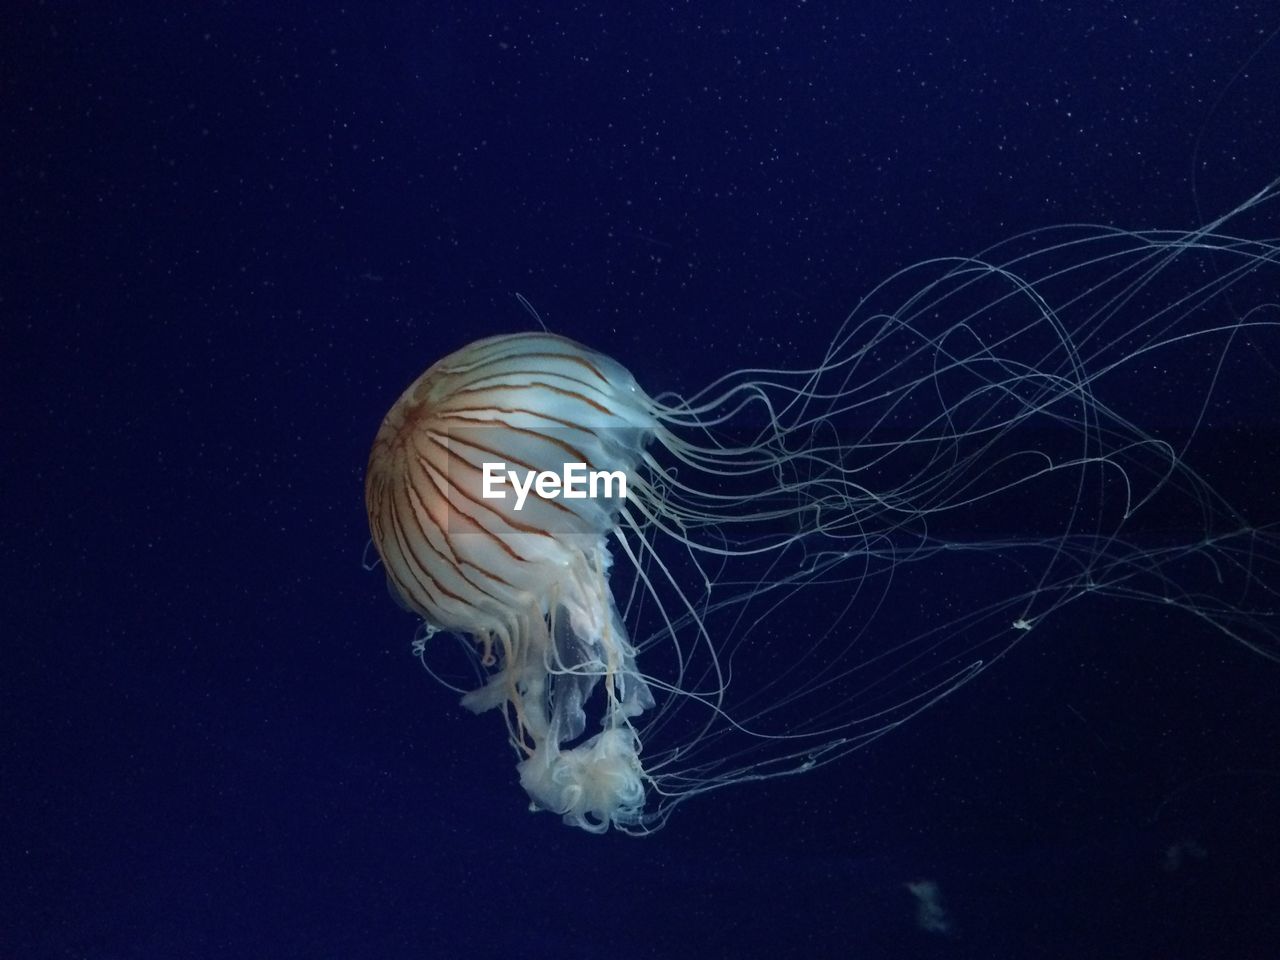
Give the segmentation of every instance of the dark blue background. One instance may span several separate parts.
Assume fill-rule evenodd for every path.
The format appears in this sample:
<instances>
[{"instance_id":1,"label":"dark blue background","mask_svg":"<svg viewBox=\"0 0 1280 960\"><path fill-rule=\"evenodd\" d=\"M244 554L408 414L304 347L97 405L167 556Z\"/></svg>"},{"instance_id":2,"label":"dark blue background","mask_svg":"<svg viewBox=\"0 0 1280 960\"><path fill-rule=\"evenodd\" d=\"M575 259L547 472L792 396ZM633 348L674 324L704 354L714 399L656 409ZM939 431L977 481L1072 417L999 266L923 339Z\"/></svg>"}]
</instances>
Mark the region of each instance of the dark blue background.
<instances>
[{"instance_id":1,"label":"dark blue background","mask_svg":"<svg viewBox=\"0 0 1280 960\"><path fill-rule=\"evenodd\" d=\"M590 837L528 812L496 717L466 716L408 655L413 623L363 569L362 469L377 422L405 384L437 357L476 337L531 326L513 295L525 294L552 328L623 359L649 390L690 389L737 365L813 361L856 298L893 270L923 257L972 252L1019 231L1067 220L1187 228L1238 203L1280 172L1275 3L1090 3L805 3L536 6L520 4L23 4L6 14L3 66L0 566L0 955L17 957L1028 956L1274 957L1280 954L1278 669L1178 619L1107 603L1070 613L945 705L842 763L802 778L727 791L690 803L654 838ZM955 924L946 938L917 931L906 880L937 879ZM1255 411L1275 410L1274 383L1227 384ZM1191 841L1206 853L1165 870L1166 850ZM1249 486L1265 510L1275 479Z\"/></svg>"}]
</instances>

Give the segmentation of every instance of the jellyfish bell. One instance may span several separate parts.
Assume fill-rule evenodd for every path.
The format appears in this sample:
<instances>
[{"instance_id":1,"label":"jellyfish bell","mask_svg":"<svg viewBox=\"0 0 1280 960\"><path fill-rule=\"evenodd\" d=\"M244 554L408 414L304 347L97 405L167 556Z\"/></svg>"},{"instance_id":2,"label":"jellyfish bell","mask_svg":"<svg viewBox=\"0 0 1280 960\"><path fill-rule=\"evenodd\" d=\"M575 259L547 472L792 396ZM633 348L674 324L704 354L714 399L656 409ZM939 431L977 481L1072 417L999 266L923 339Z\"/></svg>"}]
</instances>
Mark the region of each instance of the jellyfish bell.
<instances>
[{"instance_id":1,"label":"jellyfish bell","mask_svg":"<svg viewBox=\"0 0 1280 960\"><path fill-rule=\"evenodd\" d=\"M431 628L471 638L478 681L462 700L472 711L502 710L523 786L535 806L587 830L653 831L682 801L724 786L812 770L877 739L968 683L1063 611L1092 598L1115 598L1186 614L1254 652L1276 660L1280 539L1275 522L1249 518L1215 490L1190 458L1213 393L1231 375L1272 374L1280 310L1273 301L1280 241L1242 238L1248 217L1276 199L1278 181L1214 224L1192 231L1134 231L1074 226L1026 234L973 257L929 261L904 269L874 289L845 320L815 364L733 371L691 395L647 394L621 363L571 340L545 333L493 337L464 347L430 367L393 405L375 439L365 485L371 531L393 592ZM1180 433L1143 426L1153 387L1189 406L1190 426ZM593 496L566 496L573 464L627 481ZM1199 375L1192 385L1165 382L1175 368Z\"/></svg>"}]
</instances>

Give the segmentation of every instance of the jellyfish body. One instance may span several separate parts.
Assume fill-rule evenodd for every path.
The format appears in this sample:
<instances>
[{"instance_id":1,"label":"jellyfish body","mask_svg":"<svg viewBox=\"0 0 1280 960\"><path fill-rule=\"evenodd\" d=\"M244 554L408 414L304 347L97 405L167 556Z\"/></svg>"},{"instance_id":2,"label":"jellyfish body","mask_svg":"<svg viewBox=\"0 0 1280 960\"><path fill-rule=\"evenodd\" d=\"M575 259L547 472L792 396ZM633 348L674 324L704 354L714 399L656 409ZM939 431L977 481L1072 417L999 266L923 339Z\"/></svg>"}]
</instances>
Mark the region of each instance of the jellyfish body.
<instances>
[{"instance_id":1,"label":"jellyfish body","mask_svg":"<svg viewBox=\"0 0 1280 960\"><path fill-rule=\"evenodd\" d=\"M462 702L476 712L501 708L532 804L587 830L653 831L686 799L729 785L812 770L867 745L964 686L1062 611L1093 598L1119 599L1184 614L1255 653L1278 659L1280 528L1273 518L1247 518L1214 489L1189 458L1216 388L1230 376L1252 384L1268 417L1280 395L1272 381L1280 317L1274 296L1280 241L1241 239L1250 215L1277 199L1279 180L1215 223L1187 233L1070 226L1028 234L972 257L918 263L881 283L856 307L813 365L732 371L696 393L647 395L622 365L573 341L541 332L480 340L440 360L408 388L386 417L370 456L365 494L372 534L393 592L434 630L462 634L473 641L477 682ZM486 465L497 461L524 474L566 472L571 461L627 476L627 493L575 499L532 493L523 505L486 496ZM1143 427L1155 389L1171 404L1186 402L1187 429Z\"/></svg>"},{"instance_id":2,"label":"jellyfish body","mask_svg":"<svg viewBox=\"0 0 1280 960\"><path fill-rule=\"evenodd\" d=\"M492 672L485 685L464 697L464 705L478 712L502 707L507 713L512 742L523 756L519 766L521 782L537 806L563 814L566 822L591 829L636 821L644 798L632 719L654 703L607 585L611 559L606 540L618 517L615 498L526 498L517 511L515 495L485 497L484 464L501 464L527 474L561 470L565 462L585 463L601 470L632 472L654 430L648 400L621 366L566 339L547 335L518 335L478 341L438 361L406 390L384 420L373 447L366 479L366 502L373 536L395 593L434 628L470 635ZM604 686L602 729L578 745L587 725L585 707L598 684Z\"/></svg>"}]
</instances>

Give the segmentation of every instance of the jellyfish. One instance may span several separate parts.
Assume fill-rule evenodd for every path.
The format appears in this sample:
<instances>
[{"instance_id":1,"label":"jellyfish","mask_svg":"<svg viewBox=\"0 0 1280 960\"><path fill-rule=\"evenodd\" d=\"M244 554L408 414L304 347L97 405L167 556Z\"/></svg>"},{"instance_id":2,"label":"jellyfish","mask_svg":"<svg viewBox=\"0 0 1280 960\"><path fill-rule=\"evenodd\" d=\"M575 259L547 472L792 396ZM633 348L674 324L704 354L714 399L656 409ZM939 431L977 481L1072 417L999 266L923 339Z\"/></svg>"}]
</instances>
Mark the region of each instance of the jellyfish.
<instances>
[{"instance_id":1,"label":"jellyfish","mask_svg":"<svg viewBox=\"0 0 1280 960\"><path fill-rule=\"evenodd\" d=\"M393 596L423 622L413 648L474 713L500 712L529 803L587 831L653 832L686 799L735 784L808 771L873 742L972 681L1034 631L1093 598L1144 604L1194 619L1259 655L1276 660L1280 530L1239 511L1195 467L1192 454L1218 380L1234 371L1272 372L1280 308L1272 301L1280 241L1244 237L1244 228L1280 192L1278 180L1224 217L1191 232L1068 226L1021 235L974 256L926 261L891 276L860 301L812 363L732 371L694 393L647 393L623 364L590 347L545 331L479 339L436 361L402 393L378 429L365 475L370 532ZM1190 405L1190 427L1143 426L1151 390ZM451 635L462 672L448 680L430 658ZM822 610L818 627L793 628L798 610Z\"/></svg>"},{"instance_id":2,"label":"jellyfish","mask_svg":"<svg viewBox=\"0 0 1280 960\"><path fill-rule=\"evenodd\" d=\"M374 443L367 474L366 497L371 529L393 591L434 629L462 632L477 642L481 664L493 669L482 686L463 697L464 705L478 712L501 707L506 711L511 742L521 752L520 781L536 805L562 813L566 822L589 829L640 822L645 790L634 718L655 704L607 583L612 560L606 539L619 520L622 490L606 498L484 497L486 464L537 476L572 462L601 466L633 476L658 425L653 405L620 365L569 340L545 334L525 334L480 340L438 361L407 389L383 422ZM602 686L603 728L580 745L567 746L585 732L587 700Z\"/></svg>"}]
</instances>

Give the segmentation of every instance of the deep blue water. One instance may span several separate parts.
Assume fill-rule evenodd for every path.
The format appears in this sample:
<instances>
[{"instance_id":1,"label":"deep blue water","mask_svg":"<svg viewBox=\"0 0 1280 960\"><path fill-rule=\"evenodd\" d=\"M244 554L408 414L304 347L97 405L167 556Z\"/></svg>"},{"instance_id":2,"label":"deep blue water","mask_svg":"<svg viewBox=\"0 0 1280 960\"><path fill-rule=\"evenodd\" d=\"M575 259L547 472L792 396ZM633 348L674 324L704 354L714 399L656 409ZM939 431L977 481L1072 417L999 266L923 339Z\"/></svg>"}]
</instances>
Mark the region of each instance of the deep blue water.
<instances>
[{"instance_id":1,"label":"deep blue water","mask_svg":"<svg viewBox=\"0 0 1280 960\"><path fill-rule=\"evenodd\" d=\"M468 716L410 657L413 622L360 565L367 541L361 483L370 441L387 406L429 362L477 337L529 327L519 292L553 329L620 358L651 391L691 388L738 365L813 361L857 298L894 270L922 258L973 252L1021 231L1065 221L1187 229L1236 205L1280 174L1280 49L1274 3L981 3L588 5L25 4L5 18L1 145L0 412L1 417L0 957L919 957L923 956L1280 957L1280 668L1180 618L1109 601L1070 612L956 696L870 748L807 776L720 792L689 803L654 837L587 836L527 810L497 718ZM1276 520L1275 417L1280 391L1275 338L1250 375L1220 385L1224 415L1199 436L1203 468L1257 523ZM950 933L920 930L907 881L935 880L951 920ZM1187 415L1137 383L1131 396L1157 424Z\"/></svg>"}]
</instances>

